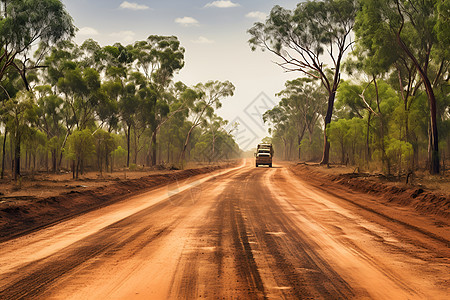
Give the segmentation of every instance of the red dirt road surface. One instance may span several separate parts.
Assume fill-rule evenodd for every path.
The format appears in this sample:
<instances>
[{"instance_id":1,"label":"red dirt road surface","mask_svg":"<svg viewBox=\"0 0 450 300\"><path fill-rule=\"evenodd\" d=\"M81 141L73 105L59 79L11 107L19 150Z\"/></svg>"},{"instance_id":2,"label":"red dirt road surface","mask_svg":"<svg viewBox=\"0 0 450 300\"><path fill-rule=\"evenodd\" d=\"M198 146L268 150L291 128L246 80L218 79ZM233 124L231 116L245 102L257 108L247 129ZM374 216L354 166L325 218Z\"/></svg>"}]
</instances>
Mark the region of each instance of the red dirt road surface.
<instances>
[{"instance_id":1,"label":"red dirt road surface","mask_svg":"<svg viewBox=\"0 0 450 300\"><path fill-rule=\"evenodd\" d=\"M287 167L255 168L253 161L248 160L240 166L197 176L143 193L0 244L0 299L195 299L199 298L222 299L303 299L336 299L343 298L372 299L447 299L450 294L449 239L448 220L434 216L425 216L409 208L386 207L367 195L353 192L337 194L308 185L308 178L301 178L293 174Z\"/></svg>"}]
</instances>

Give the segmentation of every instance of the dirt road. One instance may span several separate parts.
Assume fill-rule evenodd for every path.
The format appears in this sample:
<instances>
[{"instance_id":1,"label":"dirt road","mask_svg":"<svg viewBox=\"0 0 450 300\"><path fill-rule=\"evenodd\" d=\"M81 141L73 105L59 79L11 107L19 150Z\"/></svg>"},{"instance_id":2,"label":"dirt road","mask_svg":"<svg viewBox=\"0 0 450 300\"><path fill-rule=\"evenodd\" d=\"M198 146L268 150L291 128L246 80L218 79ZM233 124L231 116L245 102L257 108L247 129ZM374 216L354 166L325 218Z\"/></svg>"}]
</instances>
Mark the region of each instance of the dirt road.
<instances>
[{"instance_id":1,"label":"dirt road","mask_svg":"<svg viewBox=\"0 0 450 300\"><path fill-rule=\"evenodd\" d=\"M302 299L370 298L381 299L446 299L450 293L449 242L448 223L444 220L423 216L408 209L385 209L370 198L361 194L334 195L308 185L308 178L301 179L295 176L285 167L255 168L250 160L238 167L200 176L148 192L57 224L33 233L0 244L0 299L36 298L41 299L176 299L212 298L239 299L281 298Z\"/></svg>"}]
</instances>

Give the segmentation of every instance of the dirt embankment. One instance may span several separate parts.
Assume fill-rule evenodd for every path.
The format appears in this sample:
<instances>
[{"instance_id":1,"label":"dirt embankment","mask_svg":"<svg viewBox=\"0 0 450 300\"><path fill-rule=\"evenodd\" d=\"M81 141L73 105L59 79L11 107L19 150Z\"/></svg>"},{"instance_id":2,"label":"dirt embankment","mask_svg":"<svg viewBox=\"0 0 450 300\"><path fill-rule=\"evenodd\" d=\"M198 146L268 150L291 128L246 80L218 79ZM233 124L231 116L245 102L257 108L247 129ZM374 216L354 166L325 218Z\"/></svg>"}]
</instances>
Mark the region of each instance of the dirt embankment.
<instances>
[{"instance_id":1,"label":"dirt embankment","mask_svg":"<svg viewBox=\"0 0 450 300\"><path fill-rule=\"evenodd\" d=\"M193 176L207 173L234 165L235 164L232 163L223 165L167 172L145 176L140 178L124 180L116 179L114 183L110 182L101 186L97 186L87 189L73 189L55 196L45 197L28 196L16 197L14 201L8 201L0 199L0 241L7 240L13 237L21 235L77 215L105 206L130 196L144 192L152 188L185 179Z\"/></svg>"},{"instance_id":2,"label":"dirt embankment","mask_svg":"<svg viewBox=\"0 0 450 300\"><path fill-rule=\"evenodd\" d=\"M422 213L446 217L450 216L450 195L443 191L432 191L423 186L418 186L409 184L394 182L388 182L379 177L363 173L345 173L341 174L335 173L328 173L321 167L315 165L313 166L302 164L298 164L290 168L294 173L308 179L308 182L314 185L319 186L325 189L346 188L356 191L374 195L379 197L380 201L384 201L388 205L406 206L411 207ZM323 181L328 181L330 185L325 185Z\"/></svg>"}]
</instances>

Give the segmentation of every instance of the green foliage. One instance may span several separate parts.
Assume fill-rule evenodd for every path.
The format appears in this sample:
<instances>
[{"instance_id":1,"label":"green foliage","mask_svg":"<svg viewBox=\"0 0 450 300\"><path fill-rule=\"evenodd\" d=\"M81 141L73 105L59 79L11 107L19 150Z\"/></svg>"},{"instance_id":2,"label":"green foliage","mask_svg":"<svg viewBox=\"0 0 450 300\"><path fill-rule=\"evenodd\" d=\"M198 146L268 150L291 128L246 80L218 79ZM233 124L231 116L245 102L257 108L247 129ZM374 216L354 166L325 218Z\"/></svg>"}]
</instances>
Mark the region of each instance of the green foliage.
<instances>
[{"instance_id":1,"label":"green foliage","mask_svg":"<svg viewBox=\"0 0 450 300\"><path fill-rule=\"evenodd\" d=\"M191 150L202 136L208 136L207 142L215 155L228 155L225 145L230 145L234 152L238 148L231 134L224 131L225 122L215 114L215 110L221 107L222 98L233 96L234 86L229 82L210 81L191 87L179 82L173 83L173 77L184 65L184 51L177 37L151 35L146 40L127 45L116 44L101 46L91 38L78 45L69 40L76 33L72 21L60 0L0 1L0 101L0 125L8 143L6 150L13 149L14 162L6 161L6 163L20 171L21 153L26 152L26 168L31 158L38 160L37 168L50 170L57 172L62 168L72 168L75 177L86 168L95 168L95 158L98 171L123 163L126 155L126 164L130 164L130 153L135 164L148 165L163 160L162 153L167 154L167 161L175 161L174 156ZM28 93L23 91L33 89Z\"/></svg>"},{"instance_id":2,"label":"green foliage","mask_svg":"<svg viewBox=\"0 0 450 300\"><path fill-rule=\"evenodd\" d=\"M336 149L340 149L340 153L341 163L346 163L346 159L351 155L353 162L357 159L355 156L362 152L364 145L364 140L365 122L361 119L356 117L351 119L340 119L336 121L331 122L327 128L328 135L327 135L330 140L332 147Z\"/></svg>"},{"instance_id":3,"label":"green foliage","mask_svg":"<svg viewBox=\"0 0 450 300\"><path fill-rule=\"evenodd\" d=\"M392 138L389 142L386 151L389 160L390 159L394 166L397 165L399 175L403 167L404 168L410 169L413 156L413 148L410 143Z\"/></svg>"},{"instance_id":4,"label":"green foliage","mask_svg":"<svg viewBox=\"0 0 450 300\"><path fill-rule=\"evenodd\" d=\"M0 5L4 11L0 16L0 47L2 54L0 57L0 81L2 81L6 73L15 68L21 76L27 90L29 90L27 75L26 71L39 67L39 60L34 62L29 59L29 53L34 45L40 45L35 56L39 58L48 50L49 46L67 38L74 36L75 28L70 17L66 11L63 4L58 0L6 0L0 1Z\"/></svg>"},{"instance_id":5,"label":"green foliage","mask_svg":"<svg viewBox=\"0 0 450 300\"><path fill-rule=\"evenodd\" d=\"M448 46L450 43L450 0L443 0L441 1L437 1L436 7L437 13L436 23L434 29L436 33L439 44L439 50L443 52L441 55L447 59L450 59L450 50Z\"/></svg>"},{"instance_id":6,"label":"green foliage","mask_svg":"<svg viewBox=\"0 0 450 300\"><path fill-rule=\"evenodd\" d=\"M16 143L20 143L21 137L36 123L38 119L37 112L37 107L35 103L33 94L29 92L19 92L16 97L9 100L5 102L2 111L8 127L11 132L13 132L13 136Z\"/></svg>"},{"instance_id":7,"label":"green foliage","mask_svg":"<svg viewBox=\"0 0 450 300\"><path fill-rule=\"evenodd\" d=\"M97 155L97 159L98 167L100 171L101 172L103 168L103 160L107 161L109 156L116 146L113 136L108 132L105 131L101 129L96 130L93 135L95 144L95 151Z\"/></svg>"},{"instance_id":8,"label":"green foliage","mask_svg":"<svg viewBox=\"0 0 450 300\"><path fill-rule=\"evenodd\" d=\"M193 122L188 132L187 132L185 141L182 150L180 154L179 163L183 165L185 157L185 153L190 141L193 132L198 126L203 125L203 127L207 127L208 119L213 120L214 118L214 109L220 108L222 104L221 101L224 98L234 96L235 87L231 82L227 81L222 82L218 81L207 81L209 82L197 84L194 89L187 89L183 92L182 97L185 97Z\"/></svg>"},{"instance_id":9,"label":"green foliage","mask_svg":"<svg viewBox=\"0 0 450 300\"><path fill-rule=\"evenodd\" d=\"M248 31L252 37L249 41L252 50L259 48L266 49L279 57L281 61L279 65L288 71L298 71L310 78L318 79L328 94L328 103L324 122L325 128L331 121L333 113L335 94L341 80L341 64L345 53L353 43L351 36L355 18L358 8L358 2L353 0L327 0L323 1L312 1L300 2L295 10L291 11L275 5L265 23L257 23ZM325 141L323 155L321 163L327 164L329 160L329 144ZM326 61L332 61L331 66L327 66Z\"/></svg>"},{"instance_id":10,"label":"green foliage","mask_svg":"<svg viewBox=\"0 0 450 300\"><path fill-rule=\"evenodd\" d=\"M282 140L290 140L282 148L288 147L289 149L294 147L292 141L296 142L297 153L296 158L301 160L301 153L300 149L305 133L308 132L309 144L312 143L315 131L317 131L317 125L320 118L326 115L327 97L325 89L313 80L305 78L300 78L286 82L284 90L276 95L282 98L278 105L263 114L263 120L271 125L270 131L275 135L279 135ZM291 156L285 148L285 152L281 151L278 153L284 153L284 156ZM310 148L308 144L308 153Z\"/></svg>"},{"instance_id":11,"label":"green foliage","mask_svg":"<svg viewBox=\"0 0 450 300\"><path fill-rule=\"evenodd\" d=\"M358 38L360 57L365 56L369 57L363 60L368 65L376 66L372 68L364 68L365 72L369 72L373 75L386 72L390 68L395 67L400 77L400 83L404 80L401 73L407 73L408 79L406 92L401 84L400 92L406 105L406 113L408 113L408 107L409 95L418 90L411 88L416 74L420 76L421 82L417 85L423 85L428 98L430 115L429 162L430 173L439 173L439 148L438 121L437 84L442 78L443 74L448 73L449 58L448 53L448 13L449 8L448 1L430 0L410 0L406 1L390 0L362 0L361 4L362 8L357 17L355 27L355 31Z\"/></svg>"},{"instance_id":12,"label":"green foliage","mask_svg":"<svg viewBox=\"0 0 450 300\"><path fill-rule=\"evenodd\" d=\"M95 153L95 149L94 138L91 131L88 128L83 130L76 130L69 136L67 144L68 146L65 153L68 158L79 161L88 159L90 157Z\"/></svg>"},{"instance_id":13,"label":"green foliage","mask_svg":"<svg viewBox=\"0 0 450 300\"><path fill-rule=\"evenodd\" d=\"M126 150L124 149L120 146L118 146L112 153L113 156L118 159L124 158L126 155Z\"/></svg>"}]
</instances>

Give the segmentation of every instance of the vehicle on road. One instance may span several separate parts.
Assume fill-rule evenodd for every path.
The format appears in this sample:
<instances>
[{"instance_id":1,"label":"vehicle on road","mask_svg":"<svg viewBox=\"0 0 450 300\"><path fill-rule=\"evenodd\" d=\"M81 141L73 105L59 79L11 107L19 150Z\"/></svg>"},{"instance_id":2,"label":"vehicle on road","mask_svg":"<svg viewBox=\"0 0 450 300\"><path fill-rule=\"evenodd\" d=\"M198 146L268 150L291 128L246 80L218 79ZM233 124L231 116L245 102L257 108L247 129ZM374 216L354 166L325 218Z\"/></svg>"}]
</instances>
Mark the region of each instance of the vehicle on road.
<instances>
[{"instance_id":1,"label":"vehicle on road","mask_svg":"<svg viewBox=\"0 0 450 300\"><path fill-rule=\"evenodd\" d=\"M256 161L256 168L260 165L267 165L272 168L272 164L273 154L274 153L272 144L258 144L257 148L257 152L255 153Z\"/></svg>"}]
</instances>

